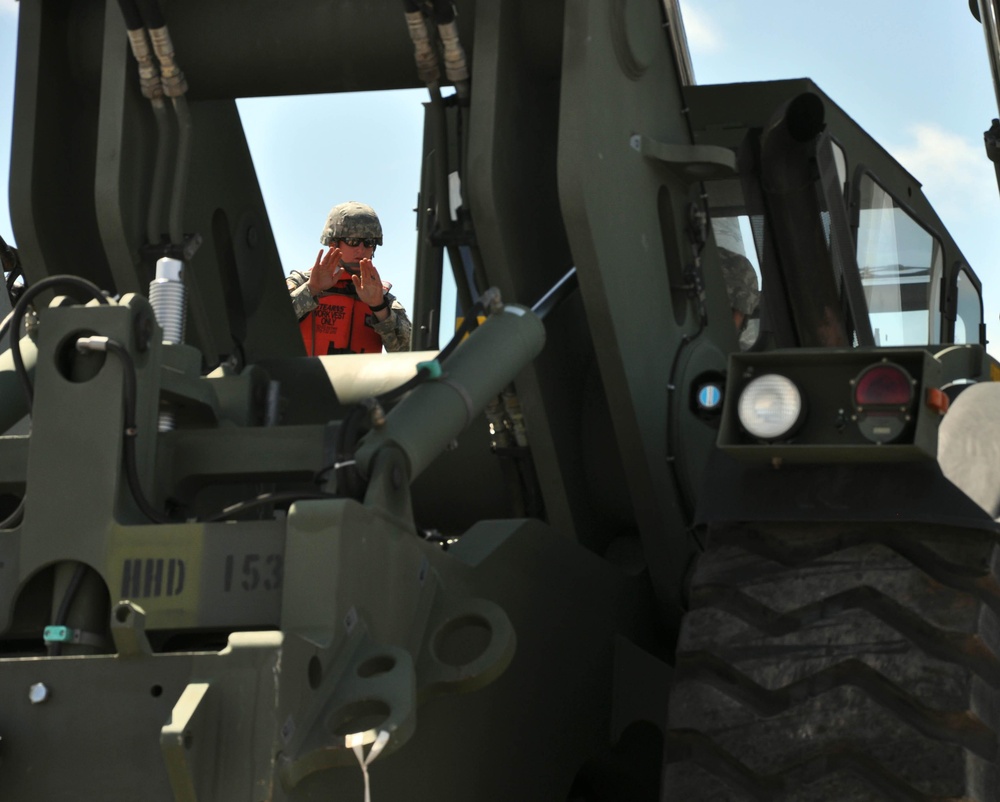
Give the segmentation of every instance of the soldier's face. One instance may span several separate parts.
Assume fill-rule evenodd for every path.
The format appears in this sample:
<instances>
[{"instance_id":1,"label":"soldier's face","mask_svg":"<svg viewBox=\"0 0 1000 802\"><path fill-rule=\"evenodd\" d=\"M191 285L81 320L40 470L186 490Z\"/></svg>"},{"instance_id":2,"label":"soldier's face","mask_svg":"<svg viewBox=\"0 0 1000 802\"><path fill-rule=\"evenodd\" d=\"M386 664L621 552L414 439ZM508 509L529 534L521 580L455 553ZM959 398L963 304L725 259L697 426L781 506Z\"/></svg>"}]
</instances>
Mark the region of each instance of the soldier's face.
<instances>
[{"instance_id":1,"label":"soldier's face","mask_svg":"<svg viewBox=\"0 0 1000 802\"><path fill-rule=\"evenodd\" d=\"M354 245L350 245L344 240L339 240L337 244L340 247L342 256L342 263L349 273L358 274L360 271L359 263L362 258L371 258L374 251L374 246L367 246L362 241Z\"/></svg>"}]
</instances>

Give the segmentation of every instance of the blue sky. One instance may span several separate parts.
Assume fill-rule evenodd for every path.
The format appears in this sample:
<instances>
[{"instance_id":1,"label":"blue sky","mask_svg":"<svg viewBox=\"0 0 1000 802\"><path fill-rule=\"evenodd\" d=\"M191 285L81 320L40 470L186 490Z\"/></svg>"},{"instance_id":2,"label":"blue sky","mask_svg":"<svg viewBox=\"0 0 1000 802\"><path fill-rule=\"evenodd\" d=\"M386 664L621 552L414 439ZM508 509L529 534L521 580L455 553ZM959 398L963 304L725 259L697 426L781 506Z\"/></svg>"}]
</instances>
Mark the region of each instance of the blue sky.
<instances>
[{"instance_id":1,"label":"blue sky","mask_svg":"<svg viewBox=\"0 0 1000 802\"><path fill-rule=\"evenodd\" d=\"M992 166L983 154L982 133L998 113L982 31L963 0L842 0L837 3L804 3L800 0L681 0L698 83L708 83L810 77L891 152L917 179L985 285L986 317L994 356L1000 357L1000 273L994 269L1000 247L1000 203ZM374 261L405 305L411 306L415 237L413 209L416 201L424 90L404 92L239 101L284 270L310 267L319 247L318 238L327 210L340 201L354 199L372 203L382 217L387 239ZM0 0L0 155L9 153L17 5L13 0ZM14 244L5 192L0 199L0 234ZM0 156L0 184L7 185L9 158ZM183 42L175 42L179 61L183 67Z\"/></svg>"}]
</instances>

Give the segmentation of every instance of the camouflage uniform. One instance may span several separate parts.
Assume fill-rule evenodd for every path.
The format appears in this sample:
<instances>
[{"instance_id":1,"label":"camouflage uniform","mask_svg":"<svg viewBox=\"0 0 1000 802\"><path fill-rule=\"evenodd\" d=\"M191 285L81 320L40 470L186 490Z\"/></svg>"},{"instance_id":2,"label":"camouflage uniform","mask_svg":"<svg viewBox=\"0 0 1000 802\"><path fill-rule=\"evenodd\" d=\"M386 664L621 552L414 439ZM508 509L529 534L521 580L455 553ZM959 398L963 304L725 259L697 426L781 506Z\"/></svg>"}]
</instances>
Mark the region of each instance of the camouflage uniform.
<instances>
[{"instance_id":1,"label":"camouflage uniform","mask_svg":"<svg viewBox=\"0 0 1000 802\"><path fill-rule=\"evenodd\" d=\"M402 304L387 290L383 299L389 304L389 316L383 321L373 321L373 328L381 336L386 351L409 351L412 325ZM296 317L300 320L318 307L316 297L309 292L308 282L310 271L293 271L286 279ZM343 294L356 297L353 283L347 282ZM389 285L383 282L383 287L388 290Z\"/></svg>"},{"instance_id":2,"label":"camouflage uniform","mask_svg":"<svg viewBox=\"0 0 1000 802\"><path fill-rule=\"evenodd\" d=\"M740 350L747 350L756 340L759 328L759 321L756 317L760 299L757 277L752 265L746 257L721 246L718 250L722 271L731 308L743 314L743 323L739 333Z\"/></svg>"},{"instance_id":3,"label":"camouflage uniform","mask_svg":"<svg viewBox=\"0 0 1000 802\"><path fill-rule=\"evenodd\" d=\"M373 207L354 201L336 205L329 214L320 239L322 245L329 246L340 239L354 237L373 240L376 245L383 245L382 228ZM380 336L386 351L407 351L410 346L412 325L402 305L388 290L392 285L383 281L384 300L389 306L387 318L381 322L374 318L370 321L373 328ZM309 292L308 283L311 269L304 272L294 271L286 278L286 284L290 292L294 311L300 321L319 306L316 297ZM339 293L358 299L352 282L348 280L344 286L338 289Z\"/></svg>"}]
</instances>

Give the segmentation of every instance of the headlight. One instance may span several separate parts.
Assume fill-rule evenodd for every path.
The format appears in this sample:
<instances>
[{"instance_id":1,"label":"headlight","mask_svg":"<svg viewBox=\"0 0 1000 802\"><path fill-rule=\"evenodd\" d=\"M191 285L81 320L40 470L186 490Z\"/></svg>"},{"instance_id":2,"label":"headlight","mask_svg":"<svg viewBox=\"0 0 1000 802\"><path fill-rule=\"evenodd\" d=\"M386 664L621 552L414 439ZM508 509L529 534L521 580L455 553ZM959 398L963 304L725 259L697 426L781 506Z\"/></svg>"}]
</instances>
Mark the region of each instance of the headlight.
<instances>
[{"instance_id":1,"label":"headlight","mask_svg":"<svg viewBox=\"0 0 1000 802\"><path fill-rule=\"evenodd\" d=\"M803 408L801 393L791 380L778 374L766 374L753 379L746 386L740 396L738 404L738 415L740 422L749 434L763 440L778 439L791 433L801 420Z\"/></svg>"}]
</instances>

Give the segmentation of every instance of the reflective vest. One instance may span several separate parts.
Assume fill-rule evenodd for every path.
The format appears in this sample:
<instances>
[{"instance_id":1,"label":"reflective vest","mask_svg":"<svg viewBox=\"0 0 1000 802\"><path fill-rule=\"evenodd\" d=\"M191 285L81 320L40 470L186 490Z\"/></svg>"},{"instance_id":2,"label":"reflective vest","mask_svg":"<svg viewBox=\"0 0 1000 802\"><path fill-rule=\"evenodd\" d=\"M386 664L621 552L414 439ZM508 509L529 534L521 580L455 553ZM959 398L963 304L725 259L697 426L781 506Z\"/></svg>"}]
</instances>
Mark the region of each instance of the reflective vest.
<instances>
[{"instance_id":1,"label":"reflective vest","mask_svg":"<svg viewBox=\"0 0 1000 802\"><path fill-rule=\"evenodd\" d=\"M308 356L350 353L378 353L382 351L383 345L381 337L368 322L369 318L374 319L369 307L354 296L337 291L338 283L332 291L317 297L318 307L300 320L300 328Z\"/></svg>"}]
</instances>

